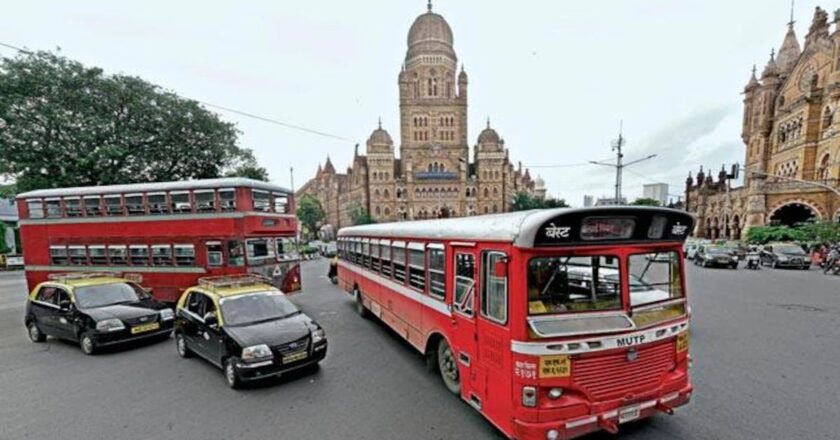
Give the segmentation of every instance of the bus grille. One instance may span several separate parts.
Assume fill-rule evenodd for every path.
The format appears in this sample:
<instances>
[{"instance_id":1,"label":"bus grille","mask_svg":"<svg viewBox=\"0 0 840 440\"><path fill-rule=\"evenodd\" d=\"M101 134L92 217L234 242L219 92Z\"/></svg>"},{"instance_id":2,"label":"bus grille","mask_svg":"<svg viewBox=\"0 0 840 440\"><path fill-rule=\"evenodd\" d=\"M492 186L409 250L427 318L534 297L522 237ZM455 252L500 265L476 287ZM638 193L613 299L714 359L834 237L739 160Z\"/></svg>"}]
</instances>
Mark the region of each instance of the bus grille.
<instances>
[{"instance_id":1,"label":"bus grille","mask_svg":"<svg viewBox=\"0 0 840 440\"><path fill-rule=\"evenodd\" d=\"M672 370L675 365L675 341L667 343L638 349L638 358L632 362L628 360L626 351L607 355L582 358L573 360L572 371L574 382L583 388L592 400L600 400L624 397L630 394L640 394L654 389L660 384L663 373Z\"/></svg>"}]
</instances>

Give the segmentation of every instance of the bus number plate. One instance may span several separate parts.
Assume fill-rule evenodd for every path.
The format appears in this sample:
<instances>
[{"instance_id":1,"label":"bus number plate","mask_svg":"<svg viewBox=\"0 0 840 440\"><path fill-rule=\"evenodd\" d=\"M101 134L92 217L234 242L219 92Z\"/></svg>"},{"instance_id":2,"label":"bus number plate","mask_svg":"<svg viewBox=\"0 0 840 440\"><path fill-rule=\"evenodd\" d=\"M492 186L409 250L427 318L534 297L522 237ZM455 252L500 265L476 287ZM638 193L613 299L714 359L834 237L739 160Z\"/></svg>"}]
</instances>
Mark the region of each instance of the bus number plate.
<instances>
[{"instance_id":1,"label":"bus number plate","mask_svg":"<svg viewBox=\"0 0 840 440\"><path fill-rule=\"evenodd\" d=\"M688 349L689 345L689 334L687 331L680 334L677 338L677 352L682 352Z\"/></svg>"},{"instance_id":2,"label":"bus number plate","mask_svg":"<svg viewBox=\"0 0 840 440\"><path fill-rule=\"evenodd\" d=\"M635 420L640 417L640 410L641 410L640 406L634 406L630 407L624 408L619 411L619 423L621 424Z\"/></svg>"},{"instance_id":3,"label":"bus number plate","mask_svg":"<svg viewBox=\"0 0 840 440\"><path fill-rule=\"evenodd\" d=\"M540 357L540 365L539 372L540 378L549 378L570 377L570 358L566 355L556 355L554 356L544 356Z\"/></svg>"}]
</instances>

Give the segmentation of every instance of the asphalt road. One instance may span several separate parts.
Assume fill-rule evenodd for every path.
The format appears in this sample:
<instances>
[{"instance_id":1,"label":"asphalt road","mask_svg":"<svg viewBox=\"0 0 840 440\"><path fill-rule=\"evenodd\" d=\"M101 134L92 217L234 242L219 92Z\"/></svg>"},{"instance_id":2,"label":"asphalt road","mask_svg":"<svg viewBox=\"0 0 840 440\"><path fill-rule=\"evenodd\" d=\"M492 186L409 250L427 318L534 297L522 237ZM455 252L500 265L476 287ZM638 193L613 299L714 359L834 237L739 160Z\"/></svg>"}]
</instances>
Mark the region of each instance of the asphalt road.
<instances>
[{"instance_id":1,"label":"asphalt road","mask_svg":"<svg viewBox=\"0 0 840 440\"><path fill-rule=\"evenodd\" d=\"M0 439L295 439L497 439L503 437L471 407L448 394L437 377L427 372L419 355L379 323L363 320L354 314L350 298L326 281L324 261L304 262L305 291L293 300L326 328L331 348L319 372L304 373L237 391L227 389L220 371L200 360L178 358L172 341L134 346L88 358L75 345L50 339L47 344L34 344L28 341L22 322L25 287L21 274L0 273ZM694 401L672 417L662 416L623 427L621 439L838 439L840 402L840 277L823 275L817 271L699 269L689 267L693 312L692 337ZM587 440L615 438L608 435L595 435Z\"/></svg>"}]
</instances>

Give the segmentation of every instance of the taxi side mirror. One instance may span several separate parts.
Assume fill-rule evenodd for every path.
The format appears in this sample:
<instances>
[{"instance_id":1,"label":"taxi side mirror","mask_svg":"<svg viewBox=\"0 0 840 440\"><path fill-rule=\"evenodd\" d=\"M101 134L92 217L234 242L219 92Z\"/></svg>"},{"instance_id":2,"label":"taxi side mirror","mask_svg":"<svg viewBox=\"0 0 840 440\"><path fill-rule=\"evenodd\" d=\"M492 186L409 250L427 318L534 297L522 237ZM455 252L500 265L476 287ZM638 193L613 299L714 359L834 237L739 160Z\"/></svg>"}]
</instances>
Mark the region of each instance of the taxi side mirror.
<instances>
[{"instance_id":1,"label":"taxi side mirror","mask_svg":"<svg viewBox=\"0 0 840 440\"><path fill-rule=\"evenodd\" d=\"M204 319L203 317L205 325L210 326L218 325L218 319L215 313L210 312L210 313L205 314Z\"/></svg>"},{"instance_id":2,"label":"taxi side mirror","mask_svg":"<svg viewBox=\"0 0 840 440\"><path fill-rule=\"evenodd\" d=\"M62 300L59 304L59 306L60 310L65 311L70 310L72 304L71 301L67 300Z\"/></svg>"},{"instance_id":3,"label":"taxi side mirror","mask_svg":"<svg viewBox=\"0 0 840 440\"><path fill-rule=\"evenodd\" d=\"M153 297L153 289L151 288L147 288L145 289L144 290L143 299L152 299Z\"/></svg>"}]
</instances>

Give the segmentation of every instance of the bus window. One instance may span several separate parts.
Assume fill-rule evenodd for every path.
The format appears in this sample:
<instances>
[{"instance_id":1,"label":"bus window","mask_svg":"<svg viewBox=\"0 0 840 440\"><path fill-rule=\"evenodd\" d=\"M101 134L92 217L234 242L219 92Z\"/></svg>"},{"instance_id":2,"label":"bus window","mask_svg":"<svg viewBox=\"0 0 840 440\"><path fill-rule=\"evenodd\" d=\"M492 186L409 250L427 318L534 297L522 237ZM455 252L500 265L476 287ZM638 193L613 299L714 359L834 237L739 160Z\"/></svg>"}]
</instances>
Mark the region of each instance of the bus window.
<instances>
[{"instance_id":1,"label":"bus window","mask_svg":"<svg viewBox=\"0 0 840 440\"><path fill-rule=\"evenodd\" d=\"M123 215L123 210L121 196L117 195L113 195L109 196L104 196L104 200L106 211L109 216L118 216Z\"/></svg>"},{"instance_id":2,"label":"bus window","mask_svg":"<svg viewBox=\"0 0 840 440\"><path fill-rule=\"evenodd\" d=\"M152 251L152 261L154 266L172 266L173 264L172 250L170 245L154 245L151 247Z\"/></svg>"},{"instance_id":3,"label":"bus window","mask_svg":"<svg viewBox=\"0 0 840 440\"><path fill-rule=\"evenodd\" d=\"M68 251L69 263L72 265L87 265L87 258L85 246L69 246Z\"/></svg>"},{"instance_id":4,"label":"bus window","mask_svg":"<svg viewBox=\"0 0 840 440\"><path fill-rule=\"evenodd\" d=\"M219 267L223 266L223 250L221 242L216 241L214 242L206 242L207 256L207 263L209 267Z\"/></svg>"},{"instance_id":5,"label":"bus window","mask_svg":"<svg viewBox=\"0 0 840 440\"><path fill-rule=\"evenodd\" d=\"M370 242L366 238L362 243L362 259L361 264L365 267L369 269L371 268Z\"/></svg>"},{"instance_id":6,"label":"bus window","mask_svg":"<svg viewBox=\"0 0 840 440\"><path fill-rule=\"evenodd\" d=\"M65 210L67 217L78 217L82 215L81 200L78 196L73 198L64 198Z\"/></svg>"},{"instance_id":7,"label":"bus window","mask_svg":"<svg viewBox=\"0 0 840 440\"><path fill-rule=\"evenodd\" d=\"M276 247L276 253L277 259L281 261L283 260L298 259L299 257L296 240L290 237L281 238L279 237L275 239Z\"/></svg>"},{"instance_id":8,"label":"bus window","mask_svg":"<svg viewBox=\"0 0 840 440\"><path fill-rule=\"evenodd\" d=\"M232 189L220 189L219 192L220 206L222 211L232 211L236 209L235 195L235 191Z\"/></svg>"},{"instance_id":9,"label":"bus window","mask_svg":"<svg viewBox=\"0 0 840 440\"><path fill-rule=\"evenodd\" d=\"M629 261L629 291L631 307L639 307L670 300L676 300L684 297L680 268L680 259L678 253L674 251L630 255ZM673 319L686 314L686 302L673 301L664 304L660 307L645 307L639 310L634 310L632 318L637 327L643 327Z\"/></svg>"},{"instance_id":10,"label":"bus window","mask_svg":"<svg viewBox=\"0 0 840 440\"><path fill-rule=\"evenodd\" d=\"M229 240L228 243L228 262L230 266L241 267L245 265L245 258L242 241L236 240Z\"/></svg>"},{"instance_id":11,"label":"bus window","mask_svg":"<svg viewBox=\"0 0 840 440\"><path fill-rule=\"evenodd\" d=\"M246 243L248 260L249 264L260 264L264 263L266 259L275 259L274 246L271 239L248 239Z\"/></svg>"},{"instance_id":12,"label":"bus window","mask_svg":"<svg viewBox=\"0 0 840 440\"><path fill-rule=\"evenodd\" d=\"M174 213L188 213L192 211L190 201L190 197L189 192L183 191L185 192L174 192L170 193L170 201L171 211Z\"/></svg>"},{"instance_id":13,"label":"bus window","mask_svg":"<svg viewBox=\"0 0 840 440\"><path fill-rule=\"evenodd\" d=\"M46 213L46 218L62 218L61 207L61 200L57 198L53 199L45 199Z\"/></svg>"},{"instance_id":14,"label":"bus window","mask_svg":"<svg viewBox=\"0 0 840 440\"><path fill-rule=\"evenodd\" d=\"M142 194L129 194L125 196L125 201L126 209L129 215L145 215L145 207L144 207Z\"/></svg>"},{"instance_id":15,"label":"bus window","mask_svg":"<svg viewBox=\"0 0 840 440\"><path fill-rule=\"evenodd\" d=\"M401 242L394 242L392 246L392 255L394 278L397 281L401 283L405 283L405 272L406 268L405 263L406 259L405 244Z\"/></svg>"},{"instance_id":16,"label":"bus window","mask_svg":"<svg viewBox=\"0 0 840 440\"><path fill-rule=\"evenodd\" d=\"M90 217L93 216L100 216L104 215L101 205L101 200L100 196L87 196L83 198L84 204L85 215Z\"/></svg>"},{"instance_id":17,"label":"bus window","mask_svg":"<svg viewBox=\"0 0 840 440\"><path fill-rule=\"evenodd\" d=\"M147 193L147 198L149 209L150 214L167 214L168 212L166 197L166 193Z\"/></svg>"},{"instance_id":18,"label":"bus window","mask_svg":"<svg viewBox=\"0 0 840 440\"><path fill-rule=\"evenodd\" d=\"M380 242L381 252L381 269L380 273L385 277L390 278L391 276L391 251L390 242L384 240Z\"/></svg>"},{"instance_id":19,"label":"bus window","mask_svg":"<svg viewBox=\"0 0 840 440\"><path fill-rule=\"evenodd\" d=\"M569 312L614 310L620 308L620 274L617 258L609 256L547 256L532 258L528 265L528 290L529 314L534 315Z\"/></svg>"},{"instance_id":20,"label":"bus window","mask_svg":"<svg viewBox=\"0 0 840 440\"><path fill-rule=\"evenodd\" d=\"M507 256L500 252L491 252L484 253L482 296L481 299L481 309L482 315L491 320L501 324L505 324L507 320L507 276L495 273L496 264L505 262Z\"/></svg>"},{"instance_id":21,"label":"bus window","mask_svg":"<svg viewBox=\"0 0 840 440\"><path fill-rule=\"evenodd\" d=\"M257 190L252 190L252 196L253 200L254 210L260 212L269 212L271 207L270 196L269 192Z\"/></svg>"},{"instance_id":22,"label":"bus window","mask_svg":"<svg viewBox=\"0 0 840 440\"><path fill-rule=\"evenodd\" d=\"M108 253L111 265L127 265L127 246L123 245L108 245Z\"/></svg>"},{"instance_id":23,"label":"bus window","mask_svg":"<svg viewBox=\"0 0 840 440\"><path fill-rule=\"evenodd\" d=\"M177 266L193 266L195 263L195 250L194 245L188 244L175 244L174 249L175 261Z\"/></svg>"},{"instance_id":24,"label":"bus window","mask_svg":"<svg viewBox=\"0 0 840 440\"><path fill-rule=\"evenodd\" d=\"M137 266L147 266L149 263L149 248L145 245L129 245L129 252L131 264Z\"/></svg>"},{"instance_id":25,"label":"bus window","mask_svg":"<svg viewBox=\"0 0 840 440\"><path fill-rule=\"evenodd\" d=\"M289 213L288 195L280 193L272 193L274 200L274 212L279 213L285 214Z\"/></svg>"},{"instance_id":26,"label":"bus window","mask_svg":"<svg viewBox=\"0 0 840 440\"><path fill-rule=\"evenodd\" d=\"M428 282L430 295L439 299L443 300L445 296L445 252L442 246L430 245L428 249L428 261L429 267L428 274L429 278Z\"/></svg>"},{"instance_id":27,"label":"bus window","mask_svg":"<svg viewBox=\"0 0 840 440\"><path fill-rule=\"evenodd\" d=\"M212 190L196 190L194 194L197 212L214 212L216 204L215 199L215 192Z\"/></svg>"},{"instance_id":28,"label":"bus window","mask_svg":"<svg viewBox=\"0 0 840 440\"><path fill-rule=\"evenodd\" d=\"M475 257L471 254L456 254L455 261L454 305L457 310L469 316L473 316L473 300L475 280Z\"/></svg>"},{"instance_id":29,"label":"bus window","mask_svg":"<svg viewBox=\"0 0 840 440\"><path fill-rule=\"evenodd\" d=\"M50 251L51 263L54 265L65 265L69 262L67 250L65 246L50 246Z\"/></svg>"},{"instance_id":30,"label":"bus window","mask_svg":"<svg viewBox=\"0 0 840 440\"><path fill-rule=\"evenodd\" d=\"M88 245L88 254L90 258L91 264L97 266L105 266L108 264L106 250L104 245Z\"/></svg>"},{"instance_id":31,"label":"bus window","mask_svg":"<svg viewBox=\"0 0 840 440\"><path fill-rule=\"evenodd\" d=\"M372 240L370 244L370 252L371 258L370 256L371 262L370 267L372 271L376 272L380 272L380 246L378 240Z\"/></svg>"},{"instance_id":32,"label":"bus window","mask_svg":"<svg viewBox=\"0 0 840 440\"><path fill-rule=\"evenodd\" d=\"M409 252L408 256L409 262L409 285L418 290L424 290L425 284L425 264L424 245L420 243L408 243Z\"/></svg>"},{"instance_id":33,"label":"bus window","mask_svg":"<svg viewBox=\"0 0 840 440\"><path fill-rule=\"evenodd\" d=\"M44 218L45 215L43 203L40 199L34 199L32 200L27 200L27 204L29 213L29 218Z\"/></svg>"}]
</instances>

